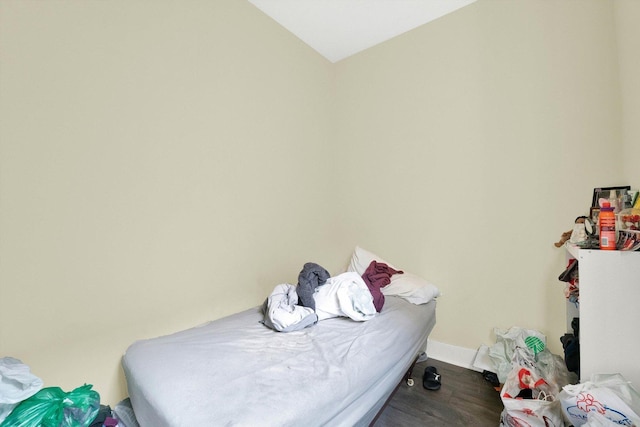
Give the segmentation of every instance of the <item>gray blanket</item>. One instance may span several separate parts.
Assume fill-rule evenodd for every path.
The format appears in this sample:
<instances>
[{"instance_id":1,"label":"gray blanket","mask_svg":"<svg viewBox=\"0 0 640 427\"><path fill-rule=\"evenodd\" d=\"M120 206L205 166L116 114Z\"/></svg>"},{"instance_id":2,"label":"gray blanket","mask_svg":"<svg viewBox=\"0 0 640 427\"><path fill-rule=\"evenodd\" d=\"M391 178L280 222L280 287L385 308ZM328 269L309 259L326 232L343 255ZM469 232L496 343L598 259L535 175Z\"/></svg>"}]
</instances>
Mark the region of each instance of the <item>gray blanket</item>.
<instances>
[{"instance_id":1,"label":"gray blanket","mask_svg":"<svg viewBox=\"0 0 640 427\"><path fill-rule=\"evenodd\" d=\"M297 292L299 300L299 305L313 309L315 312L315 301L313 297L315 291L317 287L323 285L330 277L329 272L318 264L309 262L304 264L302 271L299 274L298 279Z\"/></svg>"}]
</instances>

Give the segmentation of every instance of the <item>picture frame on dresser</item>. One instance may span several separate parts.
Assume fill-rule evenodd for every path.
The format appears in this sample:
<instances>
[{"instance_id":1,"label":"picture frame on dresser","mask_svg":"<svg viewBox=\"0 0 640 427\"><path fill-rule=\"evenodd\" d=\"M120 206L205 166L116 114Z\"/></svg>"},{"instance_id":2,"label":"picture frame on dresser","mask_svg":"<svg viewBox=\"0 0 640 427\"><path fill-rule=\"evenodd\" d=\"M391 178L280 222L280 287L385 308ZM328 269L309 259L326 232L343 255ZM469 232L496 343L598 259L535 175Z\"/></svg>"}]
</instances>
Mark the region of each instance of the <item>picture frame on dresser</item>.
<instances>
[{"instance_id":1,"label":"picture frame on dresser","mask_svg":"<svg viewBox=\"0 0 640 427\"><path fill-rule=\"evenodd\" d=\"M598 188L594 188L593 193L592 199L591 208L600 208L600 199L609 199L611 191L615 191L618 198L622 195L626 194L626 192L631 190L631 187L629 185L625 186L603 187Z\"/></svg>"}]
</instances>

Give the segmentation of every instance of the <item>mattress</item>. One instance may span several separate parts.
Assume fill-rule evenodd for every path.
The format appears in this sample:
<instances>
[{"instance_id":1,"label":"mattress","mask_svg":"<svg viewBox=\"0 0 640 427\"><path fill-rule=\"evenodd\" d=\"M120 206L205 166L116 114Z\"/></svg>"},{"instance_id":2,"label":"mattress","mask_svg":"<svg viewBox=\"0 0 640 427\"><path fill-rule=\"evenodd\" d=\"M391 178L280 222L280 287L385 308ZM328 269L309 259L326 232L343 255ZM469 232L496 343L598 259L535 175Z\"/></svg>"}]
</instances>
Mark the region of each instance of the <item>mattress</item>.
<instances>
[{"instance_id":1,"label":"mattress","mask_svg":"<svg viewBox=\"0 0 640 427\"><path fill-rule=\"evenodd\" d=\"M259 306L203 325L169 335L135 342L127 349L122 362L132 406L141 426L274 426L369 425L408 370L417 355L425 350L428 336L435 324L436 300L420 305L412 304L398 297L387 297L383 310L372 319L365 322L357 322L347 318L331 318L299 331L285 333L273 331L262 324L263 314Z\"/></svg>"}]
</instances>

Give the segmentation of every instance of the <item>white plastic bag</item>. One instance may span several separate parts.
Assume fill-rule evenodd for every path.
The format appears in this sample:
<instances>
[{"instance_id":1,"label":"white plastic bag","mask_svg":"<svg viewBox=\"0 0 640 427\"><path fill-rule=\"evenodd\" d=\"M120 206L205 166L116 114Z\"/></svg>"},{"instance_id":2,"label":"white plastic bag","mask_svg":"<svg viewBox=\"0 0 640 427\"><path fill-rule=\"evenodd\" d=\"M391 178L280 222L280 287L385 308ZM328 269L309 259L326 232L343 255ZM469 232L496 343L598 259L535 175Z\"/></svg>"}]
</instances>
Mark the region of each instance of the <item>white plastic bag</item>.
<instances>
[{"instance_id":1,"label":"white plastic bag","mask_svg":"<svg viewBox=\"0 0 640 427\"><path fill-rule=\"evenodd\" d=\"M17 359L10 357L0 358L0 424L7 417L20 402L32 396L42 388L43 383L41 379L31 373L29 367Z\"/></svg>"},{"instance_id":2,"label":"white plastic bag","mask_svg":"<svg viewBox=\"0 0 640 427\"><path fill-rule=\"evenodd\" d=\"M587 422L582 427L619 427L619 424L615 423L604 416L597 412L589 412L587 415Z\"/></svg>"},{"instance_id":3,"label":"white plastic bag","mask_svg":"<svg viewBox=\"0 0 640 427\"><path fill-rule=\"evenodd\" d=\"M504 384L508 375L512 368L512 359L516 347L526 348L530 348L535 355L546 348L546 337L538 331L517 327L514 326L507 330L503 330L498 328L494 328L494 332L496 336L496 343L489 348L489 356L496 368L495 372L497 375L500 383Z\"/></svg>"},{"instance_id":4,"label":"white plastic bag","mask_svg":"<svg viewBox=\"0 0 640 427\"><path fill-rule=\"evenodd\" d=\"M559 395L563 412L568 420L576 427L584 425L588 420L589 412L595 412L605 417L618 425L635 426L640 425L640 396L630 383L620 374L608 374L606 375L593 375L590 381L574 385L568 385L563 388Z\"/></svg>"},{"instance_id":5,"label":"white plastic bag","mask_svg":"<svg viewBox=\"0 0 640 427\"><path fill-rule=\"evenodd\" d=\"M504 407L501 417L501 425L509 427L532 426L539 426L544 427L564 425L560 403L557 399L559 387L554 378L545 378L536 363L533 353L528 349L517 347L514 352L512 363L512 369L509 373L500 394Z\"/></svg>"}]
</instances>

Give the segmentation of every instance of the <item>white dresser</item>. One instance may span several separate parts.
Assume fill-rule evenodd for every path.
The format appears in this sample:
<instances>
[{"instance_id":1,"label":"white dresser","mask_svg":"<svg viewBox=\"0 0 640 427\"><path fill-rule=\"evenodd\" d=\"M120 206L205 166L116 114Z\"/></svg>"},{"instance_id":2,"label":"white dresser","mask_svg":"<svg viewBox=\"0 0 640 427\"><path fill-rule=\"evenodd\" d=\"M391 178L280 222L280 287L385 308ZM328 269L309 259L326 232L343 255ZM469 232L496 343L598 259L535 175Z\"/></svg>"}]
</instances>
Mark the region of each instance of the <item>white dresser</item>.
<instances>
[{"instance_id":1,"label":"white dresser","mask_svg":"<svg viewBox=\"0 0 640 427\"><path fill-rule=\"evenodd\" d=\"M636 390L640 390L640 252L589 250L567 245L567 249L571 255L578 260L579 275L580 359L581 382L588 381L593 373L621 373L627 380L632 382Z\"/></svg>"}]
</instances>

